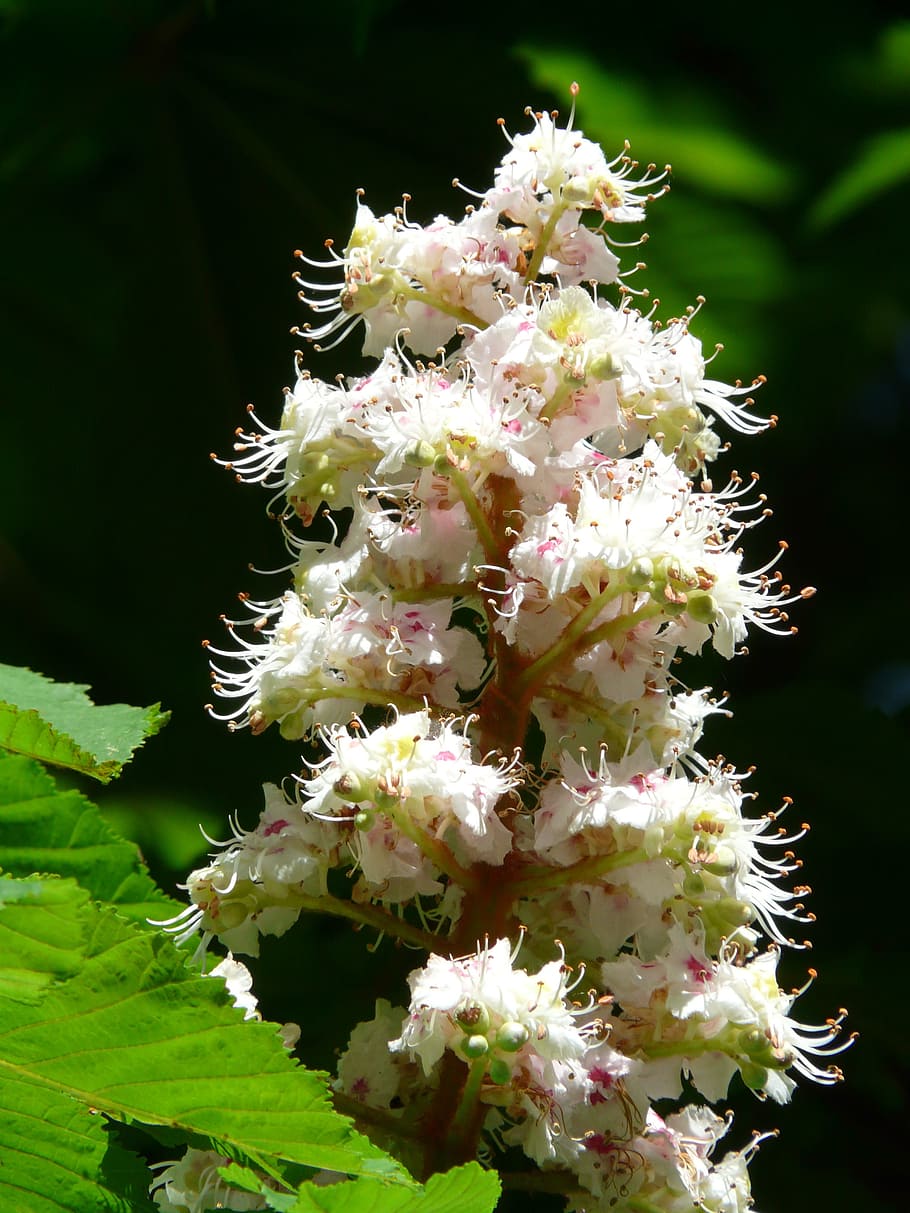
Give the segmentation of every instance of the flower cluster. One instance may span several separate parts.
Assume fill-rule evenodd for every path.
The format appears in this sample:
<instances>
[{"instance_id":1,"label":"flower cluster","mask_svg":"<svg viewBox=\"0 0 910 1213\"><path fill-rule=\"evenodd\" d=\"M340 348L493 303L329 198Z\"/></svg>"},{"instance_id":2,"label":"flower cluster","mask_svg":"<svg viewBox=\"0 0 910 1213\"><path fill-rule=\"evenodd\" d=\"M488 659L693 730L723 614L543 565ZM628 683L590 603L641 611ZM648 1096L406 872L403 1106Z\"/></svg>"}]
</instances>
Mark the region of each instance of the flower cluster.
<instances>
[{"instance_id":1,"label":"flower cluster","mask_svg":"<svg viewBox=\"0 0 910 1213\"><path fill-rule=\"evenodd\" d=\"M299 276L302 297L318 318L306 334L322 349L362 326L367 374L326 384L301 367L275 429L253 416L226 467L268 490L288 547L290 588L270 602L242 597L247 618L227 621L232 647L213 650L214 682L230 724L320 744L325 757L307 764L283 790L267 786L265 809L253 830L240 827L186 883L190 904L172 929L256 955L261 935L284 934L303 911L344 915L429 954L411 975L409 1007L378 1003L375 1020L355 1026L335 1087L393 1150L398 1128L425 1172L511 1146L559 1177L570 1209L740 1212L750 1203L747 1164L757 1142L711 1161L728 1124L711 1110L736 1076L761 1097L787 1101L795 1074L829 1083L840 1074L813 1061L838 1051L839 1018L818 1026L800 1025L776 979L779 956L807 915L791 846L801 834L776 826L777 813L750 817L744 775L697 752L706 716L722 710L708 690L683 686L675 668L706 645L731 659L753 628L789 633L788 605L813 591L793 592L776 569L782 543L756 568L749 568L740 541L768 512L754 481L733 474L717 489L708 474L726 428L749 435L766 428L744 386L715 380L692 327L702 302L667 323L641 309L617 257L616 224L640 224L666 176L621 154L611 161L571 123L538 112L461 219L415 224L404 206L378 218L359 195L350 240ZM653 1103L694 1092L703 1099L658 1116ZM307 536L315 519L328 519L330 538Z\"/></svg>"}]
</instances>

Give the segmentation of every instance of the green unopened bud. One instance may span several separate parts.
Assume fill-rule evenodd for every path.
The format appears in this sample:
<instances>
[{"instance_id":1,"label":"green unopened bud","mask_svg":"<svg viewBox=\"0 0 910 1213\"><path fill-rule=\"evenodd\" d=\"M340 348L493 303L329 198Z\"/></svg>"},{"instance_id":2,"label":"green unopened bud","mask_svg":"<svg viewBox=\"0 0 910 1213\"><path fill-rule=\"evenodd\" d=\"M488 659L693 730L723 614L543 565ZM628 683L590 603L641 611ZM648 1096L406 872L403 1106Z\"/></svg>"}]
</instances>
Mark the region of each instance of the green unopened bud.
<instances>
[{"instance_id":1,"label":"green unopened bud","mask_svg":"<svg viewBox=\"0 0 910 1213\"><path fill-rule=\"evenodd\" d=\"M431 467L437 458L437 452L433 445L425 440L417 440L406 450L405 459L409 465L419 467Z\"/></svg>"},{"instance_id":2,"label":"green unopened bud","mask_svg":"<svg viewBox=\"0 0 910 1213\"><path fill-rule=\"evenodd\" d=\"M641 557L632 562L627 571L625 579L628 586L634 589L640 588L651 582L654 576L654 562L648 557Z\"/></svg>"},{"instance_id":3,"label":"green unopened bud","mask_svg":"<svg viewBox=\"0 0 910 1213\"><path fill-rule=\"evenodd\" d=\"M371 827L373 816L371 813L361 810L354 815L354 825L357 830L365 831Z\"/></svg>"},{"instance_id":4,"label":"green unopened bud","mask_svg":"<svg viewBox=\"0 0 910 1213\"><path fill-rule=\"evenodd\" d=\"M690 872L685 878L682 886L684 895L688 897L698 897L705 892L705 882L698 873Z\"/></svg>"},{"instance_id":5,"label":"green unopened bud","mask_svg":"<svg viewBox=\"0 0 910 1213\"><path fill-rule=\"evenodd\" d=\"M710 861L703 864L703 869L713 875L724 877L732 875L737 870L737 862L735 854L728 846L720 846L714 852Z\"/></svg>"},{"instance_id":6,"label":"green unopened bud","mask_svg":"<svg viewBox=\"0 0 910 1213\"><path fill-rule=\"evenodd\" d=\"M516 1052L528 1041L530 1033L526 1026L516 1021L507 1021L501 1025L496 1034L496 1046L501 1050L508 1053Z\"/></svg>"},{"instance_id":7,"label":"green unopened bud","mask_svg":"<svg viewBox=\"0 0 910 1213\"><path fill-rule=\"evenodd\" d=\"M587 368L587 374L603 381L619 377L622 373L622 363L615 358L611 353L607 352L590 359Z\"/></svg>"},{"instance_id":8,"label":"green unopened bud","mask_svg":"<svg viewBox=\"0 0 910 1213\"><path fill-rule=\"evenodd\" d=\"M510 1082L512 1072L508 1063L503 1058L494 1058L490 1064L488 1071L491 1081L498 1085L506 1085Z\"/></svg>"},{"instance_id":9,"label":"green unopened bud","mask_svg":"<svg viewBox=\"0 0 910 1213\"><path fill-rule=\"evenodd\" d=\"M769 1045L769 1039L761 1029L753 1028L742 1032L738 1039L738 1046L745 1053L753 1057L768 1051Z\"/></svg>"},{"instance_id":10,"label":"green unopened bud","mask_svg":"<svg viewBox=\"0 0 910 1213\"><path fill-rule=\"evenodd\" d=\"M459 1046L460 1050L465 1057L473 1060L477 1058L485 1056L489 1051L490 1046L489 1042L485 1036L478 1034L464 1037Z\"/></svg>"},{"instance_id":11,"label":"green unopened bud","mask_svg":"<svg viewBox=\"0 0 910 1213\"><path fill-rule=\"evenodd\" d=\"M385 791L381 789L376 789L373 796L374 803L378 809L392 811L401 804L401 796L395 791Z\"/></svg>"},{"instance_id":12,"label":"green unopened bud","mask_svg":"<svg viewBox=\"0 0 910 1213\"><path fill-rule=\"evenodd\" d=\"M751 1090L762 1090L765 1086L768 1080L768 1069L753 1063L748 1062L740 1065L740 1072L746 1086Z\"/></svg>"},{"instance_id":13,"label":"green unopened bud","mask_svg":"<svg viewBox=\"0 0 910 1213\"><path fill-rule=\"evenodd\" d=\"M719 612L717 603L713 596L707 592L695 590L688 593L687 598L687 613L693 621L710 625L716 622Z\"/></svg>"},{"instance_id":14,"label":"green unopened bud","mask_svg":"<svg viewBox=\"0 0 910 1213\"><path fill-rule=\"evenodd\" d=\"M748 902L733 898L723 898L717 904L716 909L729 924L737 926L748 926L756 919L756 911Z\"/></svg>"}]
</instances>

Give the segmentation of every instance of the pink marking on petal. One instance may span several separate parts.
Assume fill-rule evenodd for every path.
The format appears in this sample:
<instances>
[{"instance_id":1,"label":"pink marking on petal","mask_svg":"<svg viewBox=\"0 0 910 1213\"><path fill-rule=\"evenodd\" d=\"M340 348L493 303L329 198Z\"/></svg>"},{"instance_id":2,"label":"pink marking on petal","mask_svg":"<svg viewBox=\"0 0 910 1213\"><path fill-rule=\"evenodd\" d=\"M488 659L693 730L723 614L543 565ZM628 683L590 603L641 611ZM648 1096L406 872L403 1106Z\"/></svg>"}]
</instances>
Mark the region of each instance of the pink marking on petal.
<instances>
[{"instance_id":1,"label":"pink marking on petal","mask_svg":"<svg viewBox=\"0 0 910 1213\"><path fill-rule=\"evenodd\" d=\"M583 1140L584 1148L602 1155L606 1155L612 1152L613 1148L611 1142L606 1138L604 1134L596 1133L591 1133L590 1135L586 1135Z\"/></svg>"},{"instance_id":2,"label":"pink marking on petal","mask_svg":"<svg viewBox=\"0 0 910 1213\"><path fill-rule=\"evenodd\" d=\"M710 975L705 967L705 963L697 958L690 955L686 961L685 966L689 974L694 981L701 984L705 984L708 980Z\"/></svg>"}]
</instances>

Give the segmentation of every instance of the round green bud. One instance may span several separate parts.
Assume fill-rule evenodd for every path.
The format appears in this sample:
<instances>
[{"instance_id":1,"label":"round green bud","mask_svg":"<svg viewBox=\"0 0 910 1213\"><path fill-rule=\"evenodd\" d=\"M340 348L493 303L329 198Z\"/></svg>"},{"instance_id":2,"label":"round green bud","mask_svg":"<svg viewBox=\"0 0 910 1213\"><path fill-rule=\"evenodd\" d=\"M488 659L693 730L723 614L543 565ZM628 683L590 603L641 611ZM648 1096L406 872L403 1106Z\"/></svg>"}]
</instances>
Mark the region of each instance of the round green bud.
<instances>
[{"instance_id":1,"label":"round green bud","mask_svg":"<svg viewBox=\"0 0 910 1213\"><path fill-rule=\"evenodd\" d=\"M748 1055L754 1057L768 1051L769 1041L763 1030L756 1028L752 1028L742 1032L738 1039L738 1045L741 1050Z\"/></svg>"},{"instance_id":2,"label":"round green bud","mask_svg":"<svg viewBox=\"0 0 910 1213\"><path fill-rule=\"evenodd\" d=\"M626 573L625 579L628 586L634 589L638 589L650 583L654 576L654 562L648 557L640 557L631 563Z\"/></svg>"},{"instance_id":3,"label":"round green bud","mask_svg":"<svg viewBox=\"0 0 910 1213\"><path fill-rule=\"evenodd\" d=\"M749 1062L740 1065L740 1072L746 1086L751 1090L758 1091L764 1088L768 1080L768 1068Z\"/></svg>"},{"instance_id":4,"label":"round green bud","mask_svg":"<svg viewBox=\"0 0 910 1213\"><path fill-rule=\"evenodd\" d=\"M486 1055L489 1051L490 1046L489 1042L485 1036L478 1034L465 1036L460 1043L460 1050L464 1056L472 1060Z\"/></svg>"},{"instance_id":5,"label":"round green bud","mask_svg":"<svg viewBox=\"0 0 910 1213\"><path fill-rule=\"evenodd\" d=\"M713 875L724 877L733 874L737 868L737 862L735 854L728 846L719 846L715 851L710 861L703 864L704 870Z\"/></svg>"},{"instance_id":6,"label":"round green bud","mask_svg":"<svg viewBox=\"0 0 910 1213\"><path fill-rule=\"evenodd\" d=\"M748 902L733 898L722 898L717 904L717 910L728 923L738 926L747 926L756 920L756 911Z\"/></svg>"},{"instance_id":7,"label":"round green bud","mask_svg":"<svg viewBox=\"0 0 910 1213\"><path fill-rule=\"evenodd\" d=\"M367 830L371 827L372 821L372 814L366 811L362 810L356 813L354 817L354 825L356 829L363 831Z\"/></svg>"},{"instance_id":8,"label":"round green bud","mask_svg":"<svg viewBox=\"0 0 910 1213\"><path fill-rule=\"evenodd\" d=\"M496 1046L504 1052L509 1053L517 1052L528 1041L530 1034L528 1028L524 1025L515 1021L507 1021L501 1025L496 1034Z\"/></svg>"},{"instance_id":9,"label":"round green bud","mask_svg":"<svg viewBox=\"0 0 910 1213\"><path fill-rule=\"evenodd\" d=\"M384 790L381 788L376 788L373 794L373 802L378 809L391 811L398 807L401 803L402 797L397 790Z\"/></svg>"},{"instance_id":10,"label":"round green bud","mask_svg":"<svg viewBox=\"0 0 910 1213\"><path fill-rule=\"evenodd\" d=\"M419 467L431 467L437 458L437 453L433 445L425 440L417 440L407 449L405 460L409 465Z\"/></svg>"},{"instance_id":11,"label":"round green bud","mask_svg":"<svg viewBox=\"0 0 910 1213\"><path fill-rule=\"evenodd\" d=\"M494 1058L490 1064L488 1071L491 1081L498 1085L507 1085L511 1079L511 1069L508 1063L502 1058Z\"/></svg>"},{"instance_id":12,"label":"round green bud","mask_svg":"<svg viewBox=\"0 0 910 1213\"><path fill-rule=\"evenodd\" d=\"M609 352L591 360L587 368L590 375L600 380L607 380L619 377L622 373L622 362L617 360Z\"/></svg>"},{"instance_id":13,"label":"round green bud","mask_svg":"<svg viewBox=\"0 0 910 1213\"><path fill-rule=\"evenodd\" d=\"M682 888L685 896L690 897L697 897L705 892L705 882L698 873L690 872L684 879Z\"/></svg>"},{"instance_id":14,"label":"round green bud","mask_svg":"<svg viewBox=\"0 0 910 1213\"><path fill-rule=\"evenodd\" d=\"M716 622L719 612L716 601L712 595L704 591L697 590L688 592L687 599L687 612L693 621L709 625Z\"/></svg>"}]
</instances>

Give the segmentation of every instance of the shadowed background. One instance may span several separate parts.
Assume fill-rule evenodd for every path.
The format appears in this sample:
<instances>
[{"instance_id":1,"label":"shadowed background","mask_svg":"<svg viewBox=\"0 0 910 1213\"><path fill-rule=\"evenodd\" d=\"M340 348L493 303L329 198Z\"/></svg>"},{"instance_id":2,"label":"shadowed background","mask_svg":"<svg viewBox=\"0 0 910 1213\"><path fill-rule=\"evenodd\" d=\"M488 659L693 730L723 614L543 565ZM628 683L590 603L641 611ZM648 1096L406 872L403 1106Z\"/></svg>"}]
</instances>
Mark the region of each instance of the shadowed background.
<instances>
[{"instance_id":1,"label":"shadowed background","mask_svg":"<svg viewBox=\"0 0 910 1213\"><path fill-rule=\"evenodd\" d=\"M581 83L577 124L612 153L628 136L639 159L674 163L673 192L650 209L647 283L669 317L704 293L696 334L727 346L712 367L719 379L769 377L756 405L782 419L775 432L736 442L720 468L759 469L775 518L749 537L747 566L760 565L785 537L787 580L819 586L820 596L798 610L798 638L752 637L750 657L691 665L690 680L732 694L733 721L713 720L704 749L757 768L758 809L774 809L786 793L815 828L800 847L818 918L813 955L788 958L784 984L800 984L811 961L821 978L797 1008L810 1021L847 1004L864 1039L844 1061L849 1083L833 1092L802 1087L787 1110L738 1095L734 1145L754 1126L783 1128L783 1141L765 1146L752 1169L760 1208L900 1208L904 1161L891 1153L906 1110L904 868L908 836L903 766L910 699L906 566L900 539L910 398L906 217L910 195L910 25L873 3L848 20L754 7L736 17L714 0L650 19L644 40L627 13L620 29L576 11L563 33L552 10L523 9L521 22L475 17L462 5L428 25L424 6L385 0L337 0L308 12L300 2L0 2L2 281L2 477L0 481L0 660L92 685L97 702L163 702L174 718L113 789L86 789L141 848L167 888L205 855L195 823L222 837L228 812L254 825L263 780L278 781L299 764L299 748L271 736L230 735L201 710L209 695L203 636L218 642L239 590L267 598L285 588L281 575L265 583L246 567L277 568L285 559L277 528L265 519L265 494L237 485L206 456L228 453L248 400L273 423L294 370L291 325L306 319L290 279L295 247L317 256L327 235L344 246L359 185L380 214L410 192L414 220L462 210L450 178L484 189L505 146L494 119L525 130L524 105L568 111L568 84ZM266 1015L303 1023L302 1057L328 1067L350 1028L416 959L385 944L373 955L339 922L303 922L281 942L267 941L257 981ZM306 351L306 366L323 378L362 370L356 337L328 355Z\"/></svg>"}]
</instances>

